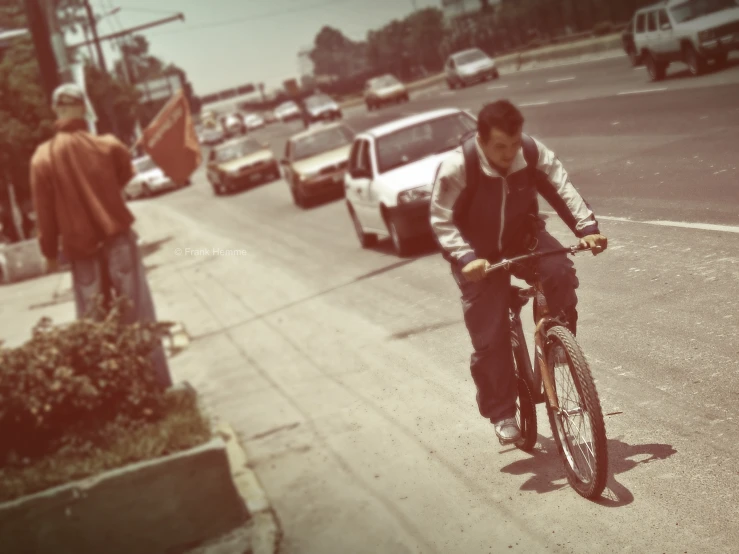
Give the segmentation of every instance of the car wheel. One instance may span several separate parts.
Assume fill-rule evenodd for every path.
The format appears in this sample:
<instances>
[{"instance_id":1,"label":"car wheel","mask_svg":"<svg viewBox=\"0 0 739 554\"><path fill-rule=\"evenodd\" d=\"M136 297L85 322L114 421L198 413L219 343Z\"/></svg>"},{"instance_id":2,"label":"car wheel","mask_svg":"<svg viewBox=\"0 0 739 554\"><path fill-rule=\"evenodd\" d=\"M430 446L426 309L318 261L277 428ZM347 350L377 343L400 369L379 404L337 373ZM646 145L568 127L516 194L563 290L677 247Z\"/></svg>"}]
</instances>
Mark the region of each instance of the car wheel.
<instances>
[{"instance_id":1,"label":"car wheel","mask_svg":"<svg viewBox=\"0 0 739 554\"><path fill-rule=\"evenodd\" d=\"M355 232L362 248L368 248L374 246L377 242L377 235L365 233L358 218L350 204L347 204L348 210L354 226Z\"/></svg>"},{"instance_id":2,"label":"car wheel","mask_svg":"<svg viewBox=\"0 0 739 554\"><path fill-rule=\"evenodd\" d=\"M213 191L215 196L220 196L223 194L222 189L219 184L213 184Z\"/></svg>"},{"instance_id":3,"label":"car wheel","mask_svg":"<svg viewBox=\"0 0 739 554\"><path fill-rule=\"evenodd\" d=\"M698 53L692 44L686 44L683 48L683 59L689 69L690 73L694 76L700 76L706 71L706 59Z\"/></svg>"},{"instance_id":4,"label":"car wheel","mask_svg":"<svg viewBox=\"0 0 739 554\"><path fill-rule=\"evenodd\" d=\"M725 66L727 64L728 58L728 53L722 53L714 57L714 62L716 66L721 67Z\"/></svg>"},{"instance_id":5,"label":"car wheel","mask_svg":"<svg viewBox=\"0 0 739 554\"><path fill-rule=\"evenodd\" d=\"M496 79L496 80L500 78L500 75L498 70L497 69L494 71L493 78Z\"/></svg>"},{"instance_id":6,"label":"car wheel","mask_svg":"<svg viewBox=\"0 0 739 554\"><path fill-rule=\"evenodd\" d=\"M657 61L652 53L648 52L645 56L646 56L646 65L648 73L652 81L659 81L664 79L666 71L666 64L662 62Z\"/></svg>"},{"instance_id":7,"label":"car wheel","mask_svg":"<svg viewBox=\"0 0 739 554\"><path fill-rule=\"evenodd\" d=\"M627 53L630 61L630 62L633 67L637 67L642 64L641 63L640 57L637 53L634 47L630 48Z\"/></svg>"},{"instance_id":8,"label":"car wheel","mask_svg":"<svg viewBox=\"0 0 739 554\"><path fill-rule=\"evenodd\" d=\"M391 240L396 254L400 257L404 257L408 255L410 251L409 242L407 238L401 236L395 218L388 218L387 225Z\"/></svg>"},{"instance_id":9,"label":"car wheel","mask_svg":"<svg viewBox=\"0 0 739 554\"><path fill-rule=\"evenodd\" d=\"M456 84L451 80L447 80L448 87L450 90L454 90L456 88Z\"/></svg>"},{"instance_id":10,"label":"car wheel","mask_svg":"<svg viewBox=\"0 0 739 554\"><path fill-rule=\"evenodd\" d=\"M371 103L370 102L366 102L367 109L368 111L372 111L373 107Z\"/></svg>"},{"instance_id":11,"label":"car wheel","mask_svg":"<svg viewBox=\"0 0 739 554\"><path fill-rule=\"evenodd\" d=\"M305 208L305 200L303 196L296 187L291 187L291 194L295 205L301 208Z\"/></svg>"}]
</instances>

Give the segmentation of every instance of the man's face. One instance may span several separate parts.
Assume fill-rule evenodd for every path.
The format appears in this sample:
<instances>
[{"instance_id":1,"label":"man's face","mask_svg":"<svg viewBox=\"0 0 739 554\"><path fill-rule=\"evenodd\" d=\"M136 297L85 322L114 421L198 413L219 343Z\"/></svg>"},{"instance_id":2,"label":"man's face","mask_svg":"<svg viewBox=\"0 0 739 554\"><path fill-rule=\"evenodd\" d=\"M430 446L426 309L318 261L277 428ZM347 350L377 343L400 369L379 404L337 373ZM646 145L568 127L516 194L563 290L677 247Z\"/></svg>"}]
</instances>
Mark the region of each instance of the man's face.
<instances>
[{"instance_id":1,"label":"man's face","mask_svg":"<svg viewBox=\"0 0 739 554\"><path fill-rule=\"evenodd\" d=\"M493 128L487 141L483 143L483 137L481 137L480 143L483 151L490 162L496 167L505 171L509 170L522 144L521 137L521 129L512 136L496 128Z\"/></svg>"}]
</instances>

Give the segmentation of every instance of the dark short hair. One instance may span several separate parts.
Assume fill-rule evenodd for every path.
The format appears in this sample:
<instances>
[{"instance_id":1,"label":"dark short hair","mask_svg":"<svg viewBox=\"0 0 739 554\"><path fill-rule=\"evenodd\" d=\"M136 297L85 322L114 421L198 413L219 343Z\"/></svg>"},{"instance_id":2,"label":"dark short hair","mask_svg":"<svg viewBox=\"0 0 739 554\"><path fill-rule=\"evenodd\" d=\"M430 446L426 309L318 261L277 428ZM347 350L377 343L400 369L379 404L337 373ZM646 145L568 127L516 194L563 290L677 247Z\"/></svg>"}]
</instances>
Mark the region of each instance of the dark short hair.
<instances>
[{"instance_id":1,"label":"dark short hair","mask_svg":"<svg viewBox=\"0 0 739 554\"><path fill-rule=\"evenodd\" d=\"M498 101L486 104L482 109L478 116L477 129L482 140L486 142L490 139L490 135L493 128L497 129L509 135L513 135L522 130L524 120L523 116L516 106L507 100L498 100Z\"/></svg>"}]
</instances>

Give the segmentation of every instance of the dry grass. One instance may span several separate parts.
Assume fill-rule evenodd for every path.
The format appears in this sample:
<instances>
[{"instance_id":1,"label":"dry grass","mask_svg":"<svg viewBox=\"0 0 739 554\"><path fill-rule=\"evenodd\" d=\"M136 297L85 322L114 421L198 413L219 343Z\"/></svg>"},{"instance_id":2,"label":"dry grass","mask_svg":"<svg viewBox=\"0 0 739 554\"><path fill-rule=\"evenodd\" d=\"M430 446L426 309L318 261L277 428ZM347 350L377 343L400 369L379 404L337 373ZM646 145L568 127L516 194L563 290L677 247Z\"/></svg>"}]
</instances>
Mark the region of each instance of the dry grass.
<instances>
[{"instance_id":1,"label":"dry grass","mask_svg":"<svg viewBox=\"0 0 739 554\"><path fill-rule=\"evenodd\" d=\"M167 393L165 415L159 422L123 426L117 423L107 424L98 435L105 440L81 441L78 446L66 448L24 467L0 468L0 502L5 502L53 487L137 462L164 456L203 444L213 438L209 421L199 410L195 393L191 390L172 390Z\"/></svg>"}]
</instances>

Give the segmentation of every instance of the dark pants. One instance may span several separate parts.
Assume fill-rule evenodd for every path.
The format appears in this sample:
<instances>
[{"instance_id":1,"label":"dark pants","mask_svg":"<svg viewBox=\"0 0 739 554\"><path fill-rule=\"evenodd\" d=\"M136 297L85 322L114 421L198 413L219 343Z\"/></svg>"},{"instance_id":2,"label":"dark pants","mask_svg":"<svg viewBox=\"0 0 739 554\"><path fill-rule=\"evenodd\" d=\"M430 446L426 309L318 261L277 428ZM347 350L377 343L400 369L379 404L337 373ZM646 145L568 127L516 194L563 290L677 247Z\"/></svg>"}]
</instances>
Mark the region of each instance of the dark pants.
<instances>
[{"instance_id":1,"label":"dark pants","mask_svg":"<svg viewBox=\"0 0 739 554\"><path fill-rule=\"evenodd\" d=\"M517 389L511 343L509 314L511 278L508 272L502 270L491 273L483 280L477 283L468 282L456 266L452 266L452 273L462 293L462 302L465 321L474 349L471 359L471 373L477 388L477 400L480 414L494 422L504 418L515 416L515 404L517 397ZM538 263L539 276L551 315L562 314L569 323L568 327L574 332L577 319L577 298L575 290L579 285L572 260L564 255L540 259ZM543 228L538 233L538 250L549 251L563 246ZM533 285L531 271L514 271L515 276Z\"/></svg>"},{"instance_id":2,"label":"dark pants","mask_svg":"<svg viewBox=\"0 0 739 554\"><path fill-rule=\"evenodd\" d=\"M136 322L149 323L156 322L156 314L153 300L146 276L135 232L130 230L106 240L98 255L85 259L71 261L71 268L77 315L78 319L88 315L98 295L102 295L105 299L112 299L114 292L116 296L125 295L132 303L132 307L125 313L124 324L132 324ZM165 388L171 387L172 383L164 348L160 345L149 355L159 384Z\"/></svg>"}]
</instances>

